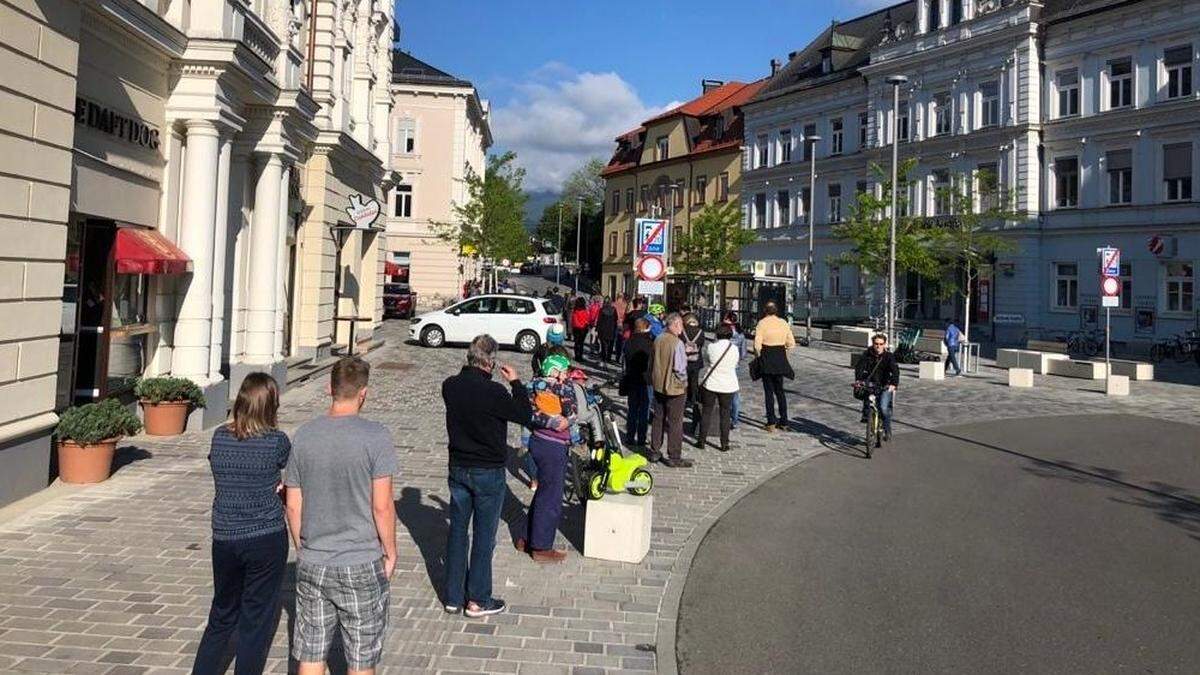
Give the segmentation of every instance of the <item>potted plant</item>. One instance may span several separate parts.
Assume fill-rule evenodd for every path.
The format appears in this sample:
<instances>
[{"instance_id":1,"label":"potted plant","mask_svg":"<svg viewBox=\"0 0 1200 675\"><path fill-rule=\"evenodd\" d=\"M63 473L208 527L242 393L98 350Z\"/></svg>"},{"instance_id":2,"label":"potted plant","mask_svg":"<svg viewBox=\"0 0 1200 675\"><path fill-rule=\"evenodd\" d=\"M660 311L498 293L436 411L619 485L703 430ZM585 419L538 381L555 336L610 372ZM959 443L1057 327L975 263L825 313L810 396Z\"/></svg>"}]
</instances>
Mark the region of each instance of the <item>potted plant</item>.
<instances>
[{"instance_id":1,"label":"potted plant","mask_svg":"<svg viewBox=\"0 0 1200 675\"><path fill-rule=\"evenodd\" d=\"M109 476L115 452L116 443L121 437L137 433L142 426L137 417L115 399L106 399L102 401L70 408L62 413L55 434L58 440L59 477L66 483L95 483L103 481Z\"/></svg>"},{"instance_id":2,"label":"potted plant","mask_svg":"<svg viewBox=\"0 0 1200 675\"><path fill-rule=\"evenodd\" d=\"M205 398L200 388L189 379L173 377L155 377L141 379L135 384L134 392L139 399L143 409L146 434L158 436L170 436L182 433L185 427L187 416L192 407L203 408L205 404Z\"/></svg>"}]
</instances>

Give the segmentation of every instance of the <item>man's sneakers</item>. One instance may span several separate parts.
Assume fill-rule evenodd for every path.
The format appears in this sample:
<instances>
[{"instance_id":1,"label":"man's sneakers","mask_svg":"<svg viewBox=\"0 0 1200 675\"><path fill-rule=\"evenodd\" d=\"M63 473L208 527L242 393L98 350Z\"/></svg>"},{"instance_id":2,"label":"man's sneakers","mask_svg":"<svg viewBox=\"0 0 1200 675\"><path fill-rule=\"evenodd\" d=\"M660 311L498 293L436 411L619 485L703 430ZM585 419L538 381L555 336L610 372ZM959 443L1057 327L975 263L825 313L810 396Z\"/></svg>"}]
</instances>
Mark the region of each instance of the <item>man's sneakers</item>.
<instances>
[{"instance_id":1,"label":"man's sneakers","mask_svg":"<svg viewBox=\"0 0 1200 675\"><path fill-rule=\"evenodd\" d=\"M444 611L448 614L459 614L462 610L462 608L456 605L448 604L444 604Z\"/></svg>"},{"instance_id":2,"label":"man's sneakers","mask_svg":"<svg viewBox=\"0 0 1200 675\"><path fill-rule=\"evenodd\" d=\"M470 601L464 611L465 616L472 618L478 618L503 613L506 609L506 603L502 600L494 598L486 603L481 604Z\"/></svg>"}]
</instances>

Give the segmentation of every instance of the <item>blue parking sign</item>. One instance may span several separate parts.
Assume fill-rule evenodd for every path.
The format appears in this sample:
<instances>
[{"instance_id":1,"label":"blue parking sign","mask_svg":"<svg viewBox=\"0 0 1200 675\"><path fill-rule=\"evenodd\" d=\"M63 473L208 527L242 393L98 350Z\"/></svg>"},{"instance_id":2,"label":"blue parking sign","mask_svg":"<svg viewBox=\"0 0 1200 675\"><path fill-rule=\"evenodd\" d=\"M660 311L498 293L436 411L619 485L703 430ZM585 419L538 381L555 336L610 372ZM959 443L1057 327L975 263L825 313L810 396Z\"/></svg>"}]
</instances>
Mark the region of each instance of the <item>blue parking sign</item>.
<instances>
[{"instance_id":1,"label":"blue parking sign","mask_svg":"<svg viewBox=\"0 0 1200 675\"><path fill-rule=\"evenodd\" d=\"M636 221L638 255L665 255L667 248L667 241L669 234L668 221L659 219L647 219L643 218Z\"/></svg>"}]
</instances>

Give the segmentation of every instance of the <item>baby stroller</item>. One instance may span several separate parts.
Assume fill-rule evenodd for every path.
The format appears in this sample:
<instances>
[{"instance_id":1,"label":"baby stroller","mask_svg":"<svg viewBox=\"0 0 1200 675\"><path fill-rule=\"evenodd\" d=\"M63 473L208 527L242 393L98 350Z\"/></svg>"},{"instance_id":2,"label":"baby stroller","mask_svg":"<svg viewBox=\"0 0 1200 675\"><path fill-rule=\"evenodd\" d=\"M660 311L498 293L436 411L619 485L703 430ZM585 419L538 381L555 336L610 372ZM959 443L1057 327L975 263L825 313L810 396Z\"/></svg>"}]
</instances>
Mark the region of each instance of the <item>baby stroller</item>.
<instances>
[{"instance_id":1,"label":"baby stroller","mask_svg":"<svg viewBox=\"0 0 1200 675\"><path fill-rule=\"evenodd\" d=\"M626 491L637 496L643 496L649 493L653 486L653 475L645 468L648 463L645 457L638 454L625 455L616 423L605 396L601 392L598 383L584 388L587 407L595 413L597 423L588 425L585 437L586 459L573 451L570 456L569 477L569 490L580 504L587 500L599 500L608 492Z\"/></svg>"}]
</instances>

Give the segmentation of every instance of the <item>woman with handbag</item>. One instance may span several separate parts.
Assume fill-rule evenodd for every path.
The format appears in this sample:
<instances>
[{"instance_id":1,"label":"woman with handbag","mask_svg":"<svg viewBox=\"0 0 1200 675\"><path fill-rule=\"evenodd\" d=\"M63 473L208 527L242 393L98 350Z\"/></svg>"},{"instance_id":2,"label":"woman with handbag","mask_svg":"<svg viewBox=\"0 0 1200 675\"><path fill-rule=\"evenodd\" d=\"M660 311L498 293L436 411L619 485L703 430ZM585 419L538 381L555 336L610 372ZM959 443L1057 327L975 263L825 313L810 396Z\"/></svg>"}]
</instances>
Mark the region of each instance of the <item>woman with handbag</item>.
<instances>
[{"instance_id":1,"label":"woman with handbag","mask_svg":"<svg viewBox=\"0 0 1200 675\"><path fill-rule=\"evenodd\" d=\"M737 374L738 350L731 340L733 333L732 327L724 323L717 328L715 341L704 347L710 365L700 382L703 410L696 448L703 448L712 426L715 411L719 421L720 451L727 452L730 448L731 411L733 400L739 388Z\"/></svg>"},{"instance_id":2,"label":"woman with handbag","mask_svg":"<svg viewBox=\"0 0 1200 675\"><path fill-rule=\"evenodd\" d=\"M751 376L758 374L763 383L766 412L766 431L790 431L783 380L795 378L794 372L788 361L787 351L795 347L795 339L789 324L778 316L778 306L773 302L767 302L764 308L764 316L758 323L755 330L754 349L756 356L751 365Z\"/></svg>"}]
</instances>

